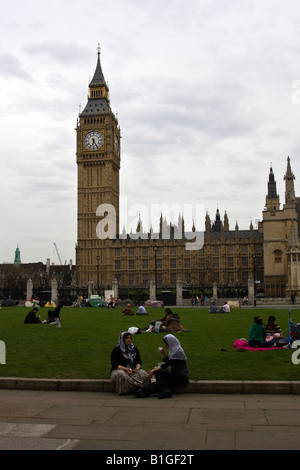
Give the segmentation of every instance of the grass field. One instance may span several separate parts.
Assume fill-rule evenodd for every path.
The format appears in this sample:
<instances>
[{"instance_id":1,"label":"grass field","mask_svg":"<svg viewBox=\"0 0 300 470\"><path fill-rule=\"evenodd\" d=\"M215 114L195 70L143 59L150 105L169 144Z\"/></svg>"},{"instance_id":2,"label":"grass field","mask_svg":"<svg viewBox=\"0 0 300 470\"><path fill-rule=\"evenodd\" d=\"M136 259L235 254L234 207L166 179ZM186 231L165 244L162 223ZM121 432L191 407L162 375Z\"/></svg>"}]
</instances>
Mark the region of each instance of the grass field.
<instances>
[{"instance_id":1,"label":"grass field","mask_svg":"<svg viewBox=\"0 0 300 470\"><path fill-rule=\"evenodd\" d=\"M46 324L24 325L25 314L31 309L23 307L1 307L0 312L0 340L4 341L6 346L6 364L0 364L0 377L70 378L87 379L110 378L110 356L112 349L117 342L120 333L132 326L144 328L153 320L163 317L164 309L149 309L149 316L122 316L120 308L113 309L101 308L76 308L64 307L61 312L62 329L57 329ZM233 346L234 339L247 338L254 316L260 315L265 323L269 314L274 314L285 335L288 333L288 309L234 309L228 314L210 314L207 307L171 309L180 315L181 322L187 332L176 334L186 352L191 380L300 380L300 365L293 364L291 360L293 349L272 350L263 352L255 351L238 352ZM163 333L144 333L133 336L133 342L139 349L142 357L144 369L149 370L161 360L161 355L157 351L157 347L162 344ZM294 322L300 322L300 310L291 310L291 316ZM39 308L42 321L47 317L48 308Z\"/></svg>"}]
</instances>

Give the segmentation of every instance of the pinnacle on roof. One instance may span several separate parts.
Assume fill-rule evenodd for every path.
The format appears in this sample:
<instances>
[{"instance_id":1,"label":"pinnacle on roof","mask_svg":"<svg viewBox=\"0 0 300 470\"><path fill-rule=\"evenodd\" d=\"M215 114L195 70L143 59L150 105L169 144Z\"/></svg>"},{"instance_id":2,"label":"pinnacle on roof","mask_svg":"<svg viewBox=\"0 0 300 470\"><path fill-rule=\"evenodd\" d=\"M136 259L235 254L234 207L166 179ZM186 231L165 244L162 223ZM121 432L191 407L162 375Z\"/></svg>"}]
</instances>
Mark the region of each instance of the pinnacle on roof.
<instances>
[{"instance_id":1,"label":"pinnacle on roof","mask_svg":"<svg viewBox=\"0 0 300 470\"><path fill-rule=\"evenodd\" d=\"M285 203L286 205L295 204L296 200L295 192L294 187L294 183L295 177L291 169L290 158L289 156L287 159L287 169L286 173L284 177L286 187L285 196Z\"/></svg>"},{"instance_id":2,"label":"pinnacle on roof","mask_svg":"<svg viewBox=\"0 0 300 470\"><path fill-rule=\"evenodd\" d=\"M287 169L286 173L284 177L284 180L290 179L291 180L295 180L295 177L291 169L290 158L288 155L287 160Z\"/></svg>"},{"instance_id":3,"label":"pinnacle on roof","mask_svg":"<svg viewBox=\"0 0 300 470\"><path fill-rule=\"evenodd\" d=\"M100 58L100 54L101 48L100 50L100 46L98 43L98 53L97 51L98 56L96 68L93 78L90 83L90 86L93 86L106 85L106 84L102 70L101 65Z\"/></svg>"},{"instance_id":4,"label":"pinnacle on roof","mask_svg":"<svg viewBox=\"0 0 300 470\"><path fill-rule=\"evenodd\" d=\"M268 199L277 199L278 196L277 193L276 183L272 166L272 163L271 165L269 174L268 189L268 196L267 194Z\"/></svg>"}]
</instances>

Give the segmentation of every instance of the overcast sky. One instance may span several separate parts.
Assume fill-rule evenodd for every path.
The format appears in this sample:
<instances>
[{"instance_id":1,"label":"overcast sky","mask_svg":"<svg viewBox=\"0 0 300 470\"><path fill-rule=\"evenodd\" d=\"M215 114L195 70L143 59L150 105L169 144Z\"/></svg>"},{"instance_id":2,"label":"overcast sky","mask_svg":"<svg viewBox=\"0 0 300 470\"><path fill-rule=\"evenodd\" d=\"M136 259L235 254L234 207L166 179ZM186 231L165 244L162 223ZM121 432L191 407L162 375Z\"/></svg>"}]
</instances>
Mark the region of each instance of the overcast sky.
<instances>
[{"instance_id":1,"label":"overcast sky","mask_svg":"<svg viewBox=\"0 0 300 470\"><path fill-rule=\"evenodd\" d=\"M143 216L160 204L182 208L200 207L214 219L217 207L223 217L226 210L232 231L237 221L241 229L248 229L251 221L256 229L256 221L261 219L266 197L269 168L272 162L280 200L284 203L284 177L287 155L291 158L292 169L296 177L295 188L299 196L298 179L300 175L300 4L299 0L149 0L16 0L16 2L1 1L0 82L1 181L0 202L0 263L13 262L15 249L19 246L23 263L51 260L57 264L56 244L63 263L72 259L75 264L75 247L77 236L77 202L76 125L80 105L84 108L87 102L88 84L96 68L98 41L101 46L101 65L110 89L111 108L118 116L122 136L121 179L122 206L130 211L137 204L147 208ZM196 221L196 228L201 230L203 223L199 216ZM157 221L150 220L154 228Z\"/></svg>"}]
</instances>

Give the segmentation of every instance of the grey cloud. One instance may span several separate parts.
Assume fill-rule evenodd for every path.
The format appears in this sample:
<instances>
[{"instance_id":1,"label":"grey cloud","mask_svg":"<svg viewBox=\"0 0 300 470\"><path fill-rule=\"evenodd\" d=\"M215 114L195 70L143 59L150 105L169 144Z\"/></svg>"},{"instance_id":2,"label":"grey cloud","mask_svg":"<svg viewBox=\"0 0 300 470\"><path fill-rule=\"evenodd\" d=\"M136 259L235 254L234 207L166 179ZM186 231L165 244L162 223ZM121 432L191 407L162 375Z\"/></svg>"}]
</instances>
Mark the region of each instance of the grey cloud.
<instances>
[{"instance_id":1,"label":"grey cloud","mask_svg":"<svg viewBox=\"0 0 300 470\"><path fill-rule=\"evenodd\" d=\"M0 76L3 76L5 78L21 80L25 81L29 83L34 83L32 76L24 69L20 61L15 55L7 53L0 53Z\"/></svg>"},{"instance_id":2,"label":"grey cloud","mask_svg":"<svg viewBox=\"0 0 300 470\"><path fill-rule=\"evenodd\" d=\"M33 43L26 45L23 49L25 53L29 56L36 57L43 57L47 61L52 61L50 66L53 70L53 64L58 63L66 65L72 64L73 66L77 64L81 65L86 64L87 58L89 54L89 49L78 44L74 43L74 41L64 42L57 40L53 39L48 41L41 41L37 44L38 43Z\"/></svg>"}]
</instances>

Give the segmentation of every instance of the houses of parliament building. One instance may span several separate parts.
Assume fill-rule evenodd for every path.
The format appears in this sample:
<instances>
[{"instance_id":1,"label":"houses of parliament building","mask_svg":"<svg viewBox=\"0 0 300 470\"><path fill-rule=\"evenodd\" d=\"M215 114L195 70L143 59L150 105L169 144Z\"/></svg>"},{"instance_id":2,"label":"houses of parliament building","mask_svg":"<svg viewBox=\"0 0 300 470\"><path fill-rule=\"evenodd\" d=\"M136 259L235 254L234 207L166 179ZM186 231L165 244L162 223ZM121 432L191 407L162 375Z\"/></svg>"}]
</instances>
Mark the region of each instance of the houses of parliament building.
<instances>
[{"instance_id":1,"label":"houses of parliament building","mask_svg":"<svg viewBox=\"0 0 300 470\"><path fill-rule=\"evenodd\" d=\"M89 84L89 92L86 106L79 114L76 131L77 137L78 201L78 227L76 251L76 281L78 286L85 286L92 281L95 287L104 286L111 289L115 282L121 288L148 288L151 282L155 283L156 291L175 290L178 278L187 290L195 289L199 292L212 292L212 286L217 285L219 296L230 297L246 295L249 278L254 279L256 294L268 297L289 297L292 293L300 295L300 260L299 229L300 199L295 196L294 183L295 177L292 171L290 158L288 158L285 176L285 200L282 206L276 188L276 181L272 166L266 178L267 193L261 220L255 229L251 222L248 230L240 230L237 222L230 230L228 215L219 213L218 208L212 220L206 213L203 241L198 249L186 250L185 223L183 216L178 216L178 225L168 225L168 237L164 236L166 221L161 213L159 233L142 233L142 220L138 224L135 237L120 232L119 221L119 199L120 195L119 178L121 157L120 130L117 118L111 110L108 85L103 75L99 51L94 75ZM191 228L197 239L197 232ZM110 236L112 226L114 234Z\"/></svg>"}]
</instances>

